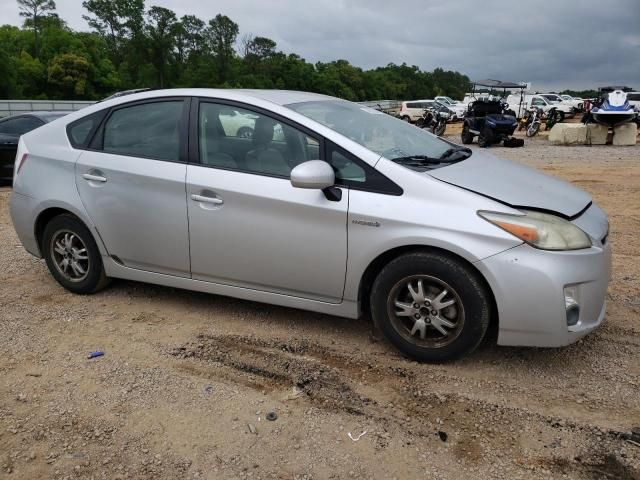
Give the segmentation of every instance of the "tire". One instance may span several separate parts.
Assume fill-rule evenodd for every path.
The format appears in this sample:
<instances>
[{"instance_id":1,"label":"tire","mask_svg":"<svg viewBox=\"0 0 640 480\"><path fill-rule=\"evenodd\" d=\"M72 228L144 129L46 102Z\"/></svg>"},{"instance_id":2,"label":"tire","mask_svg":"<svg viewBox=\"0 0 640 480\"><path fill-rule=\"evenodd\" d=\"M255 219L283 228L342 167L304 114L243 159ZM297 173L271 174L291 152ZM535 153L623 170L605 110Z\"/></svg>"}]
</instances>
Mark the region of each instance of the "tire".
<instances>
[{"instance_id":1,"label":"tire","mask_svg":"<svg viewBox=\"0 0 640 480\"><path fill-rule=\"evenodd\" d=\"M245 138L250 139L254 136L253 135L254 130L250 127L241 127L237 132L237 137L240 138Z\"/></svg>"},{"instance_id":2,"label":"tire","mask_svg":"<svg viewBox=\"0 0 640 480\"><path fill-rule=\"evenodd\" d=\"M540 127L540 123L536 121L527 127L525 134L527 137L531 137L535 136L538 132Z\"/></svg>"},{"instance_id":3,"label":"tire","mask_svg":"<svg viewBox=\"0 0 640 480\"><path fill-rule=\"evenodd\" d=\"M53 218L45 227L42 238L42 252L48 267L52 275L65 289L78 294L91 294L103 289L109 282L104 270L100 252L91 233L83 223L74 216L65 214ZM62 266L66 257L66 269Z\"/></svg>"},{"instance_id":4,"label":"tire","mask_svg":"<svg viewBox=\"0 0 640 480\"><path fill-rule=\"evenodd\" d=\"M456 359L473 351L483 340L490 320L491 306L489 294L479 274L461 262L445 254L422 251L417 251L402 255L391 261L383 268L374 281L370 297L371 314L375 323L393 345L405 355L418 361L437 362ZM441 321L446 321L449 325L444 325ZM413 292L408 287L410 282ZM439 330L444 329L446 335Z\"/></svg>"},{"instance_id":5,"label":"tire","mask_svg":"<svg viewBox=\"0 0 640 480\"><path fill-rule=\"evenodd\" d=\"M409 116L402 116L401 119L402 120L408 123L411 123L411 120Z\"/></svg>"},{"instance_id":6,"label":"tire","mask_svg":"<svg viewBox=\"0 0 640 480\"><path fill-rule=\"evenodd\" d=\"M436 125L434 129L434 134L438 136L442 136L444 133L446 129L446 122L441 122Z\"/></svg>"},{"instance_id":7,"label":"tire","mask_svg":"<svg viewBox=\"0 0 640 480\"><path fill-rule=\"evenodd\" d=\"M463 127L461 135L461 140L463 144L472 144L473 142L474 136L469 130L468 126L465 124Z\"/></svg>"}]
</instances>

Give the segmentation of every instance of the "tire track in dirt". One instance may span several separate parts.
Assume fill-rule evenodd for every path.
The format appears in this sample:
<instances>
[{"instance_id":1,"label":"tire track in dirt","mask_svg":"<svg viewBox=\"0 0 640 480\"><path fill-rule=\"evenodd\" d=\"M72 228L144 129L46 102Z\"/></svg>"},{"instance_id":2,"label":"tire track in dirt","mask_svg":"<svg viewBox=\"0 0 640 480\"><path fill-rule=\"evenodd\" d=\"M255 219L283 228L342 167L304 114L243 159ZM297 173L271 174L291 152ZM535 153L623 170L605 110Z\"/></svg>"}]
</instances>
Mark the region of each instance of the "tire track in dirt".
<instances>
[{"instance_id":1,"label":"tire track in dirt","mask_svg":"<svg viewBox=\"0 0 640 480\"><path fill-rule=\"evenodd\" d=\"M378 359L359 354L348 356L334 349L305 340L286 340L227 335L199 335L193 342L168 350L170 355L188 363L180 368L190 374L220 378L241 383L251 388L285 392L298 388L301 400L325 409L372 419L387 432L402 431L411 437L429 439L436 437L455 442L453 454L462 461L472 464L483 464L490 460L495 451L512 456L525 468L534 465L541 465L558 474L579 470L589 479L592 472L604 472L612 478L639 479L638 474L612 454L624 443L624 432L602 429L564 418L542 415L530 409L502 404L461 392L443 391L442 387L452 381L450 375L438 371L425 373L423 368L399 359L377 363ZM546 436L556 438L551 456L547 445L528 445L521 435L530 431L544 432Z\"/></svg>"}]
</instances>

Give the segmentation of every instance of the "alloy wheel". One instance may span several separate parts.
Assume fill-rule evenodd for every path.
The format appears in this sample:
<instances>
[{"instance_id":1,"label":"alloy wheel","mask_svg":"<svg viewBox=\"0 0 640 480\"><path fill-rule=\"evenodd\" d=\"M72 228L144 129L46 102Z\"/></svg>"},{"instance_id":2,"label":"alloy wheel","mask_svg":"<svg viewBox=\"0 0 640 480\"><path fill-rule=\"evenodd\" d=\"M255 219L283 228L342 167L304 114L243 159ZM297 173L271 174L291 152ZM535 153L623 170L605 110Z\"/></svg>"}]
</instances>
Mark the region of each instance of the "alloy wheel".
<instances>
[{"instance_id":1,"label":"alloy wheel","mask_svg":"<svg viewBox=\"0 0 640 480\"><path fill-rule=\"evenodd\" d=\"M51 257L56 268L61 275L70 282L80 282L84 280L89 273L90 265L89 257L86 245L80 237L75 233L69 230L58 230L51 238L50 249Z\"/></svg>"},{"instance_id":2,"label":"alloy wheel","mask_svg":"<svg viewBox=\"0 0 640 480\"><path fill-rule=\"evenodd\" d=\"M464 309L459 295L452 287L443 281L434 277L426 275L417 275L402 279L391 289L387 302L388 315L395 330L407 340L422 347L433 348L443 347L453 342L461 333L464 323Z\"/></svg>"}]
</instances>

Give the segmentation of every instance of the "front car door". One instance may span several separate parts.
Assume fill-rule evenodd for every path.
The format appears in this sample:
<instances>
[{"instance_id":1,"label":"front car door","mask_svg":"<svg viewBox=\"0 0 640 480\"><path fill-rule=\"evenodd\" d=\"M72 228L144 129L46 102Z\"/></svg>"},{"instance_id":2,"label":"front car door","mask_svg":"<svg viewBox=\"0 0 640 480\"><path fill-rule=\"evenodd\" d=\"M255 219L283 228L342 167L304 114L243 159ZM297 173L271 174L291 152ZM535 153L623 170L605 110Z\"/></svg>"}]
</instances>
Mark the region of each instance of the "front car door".
<instances>
[{"instance_id":1,"label":"front car door","mask_svg":"<svg viewBox=\"0 0 640 480\"><path fill-rule=\"evenodd\" d=\"M188 113L190 100L183 98L163 98L135 102L116 106L107 113L87 150L83 151L76 164L76 182L81 199L109 253L116 261L128 267L154 272L186 277L190 276L187 212L185 189ZM77 127L80 138L91 128L78 123ZM74 133L72 125L69 135L73 141Z\"/></svg>"},{"instance_id":2,"label":"front car door","mask_svg":"<svg viewBox=\"0 0 640 480\"><path fill-rule=\"evenodd\" d=\"M268 112L204 99L193 101L190 140L190 158L194 163L187 166L187 188L192 275L194 279L340 304L343 295L347 255L347 223L348 189L337 202L327 199L322 191L293 188L289 178L291 169L303 161L324 158L323 140L319 136ZM237 135L238 130L223 123L239 116L251 120L251 136Z\"/></svg>"}]
</instances>

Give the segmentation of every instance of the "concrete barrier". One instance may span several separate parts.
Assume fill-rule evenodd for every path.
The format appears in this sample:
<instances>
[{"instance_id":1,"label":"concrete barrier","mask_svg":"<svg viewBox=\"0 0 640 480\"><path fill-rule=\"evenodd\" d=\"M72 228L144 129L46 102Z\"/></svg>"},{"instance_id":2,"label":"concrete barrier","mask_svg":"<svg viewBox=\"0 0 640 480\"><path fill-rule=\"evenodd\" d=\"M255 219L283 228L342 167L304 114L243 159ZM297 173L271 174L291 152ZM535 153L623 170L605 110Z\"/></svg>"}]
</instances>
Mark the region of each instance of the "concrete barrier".
<instances>
[{"instance_id":1,"label":"concrete barrier","mask_svg":"<svg viewBox=\"0 0 640 480\"><path fill-rule=\"evenodd\" d=\"M637 139L638 127L636 123L625 123L627 124L620 125L614 128L613 141L613 145L626 146L632 145L636 145Z\"/></svg>"},{"instance_id":2,"label":"concrete barrier","mask_svg":"<svg viewBox=\"0 0 640 480\"><path fill-rule=\"evenodd\" d=\"M604 145L607 143L607 139L609 130L608 126L603 125L599 124L594 124L592 123L587 125L587 132L586 145Z\"/></svg>"},{"instance_id":3,"label":"concrete barrier","mask_svg":"<svg viewBox=\"0 0 640 480\"><path fill-rule=\"evenodd\" d=\"M586 144L587 138L587 126L583 124L577 124L559 123L554 125L549 134L549 142L553 145L582 145Z\"/></svg>"},{"instance_id":4,"label":"concrete barrier","mask_svg":"<svg viewBox=\"0 0 640 480\"><path fill-rule=\"evenodd\" d=\"M608 127L598 124L591 124L585 125L581 123L557 123L551 130L549 134L549 140L552 145L603 145L607 143Z\"/></svg>"}]
</instances>

